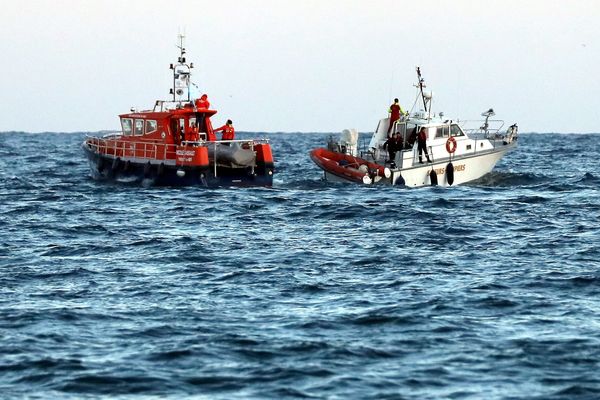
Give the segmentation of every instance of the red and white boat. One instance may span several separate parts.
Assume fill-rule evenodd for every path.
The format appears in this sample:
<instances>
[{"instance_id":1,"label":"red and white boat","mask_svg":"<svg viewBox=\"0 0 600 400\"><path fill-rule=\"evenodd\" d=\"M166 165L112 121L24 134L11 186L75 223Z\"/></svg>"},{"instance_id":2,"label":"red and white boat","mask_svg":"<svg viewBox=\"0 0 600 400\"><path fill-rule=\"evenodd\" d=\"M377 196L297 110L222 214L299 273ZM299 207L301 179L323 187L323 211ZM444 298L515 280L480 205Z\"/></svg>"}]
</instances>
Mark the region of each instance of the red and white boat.
<instances>
[{"instance_id":1,"label":"red and white boat","mask_svg":"<svg viewBox=\"0 0 600 400\"><path fill-rule=\"evenodd\" d=\"M127 113L120 115L121 131L101 137L87 137L81 145L89 163L93 177L97 179L146 181L154 185L196 185L205 187L226 186L271 186L273 181L274 163L271 149L268 139L217 140L210 120L218 111L207 108L203 102L194 102L191 96L191 71L194 63L186 63L183 35L180 35L180 55L177 63L170 65L173 75L172 100L157 100L152 109Z\"/></svg>"},{"instance_id":2,"label":"red and white boat","mask_svg":"<svg viewBox=\"0 0 600 400\"><path fill-rule=\"evenodd\" d=\"M379 164L348 154L323 148L317 148L310 152L310 157L317 165L331 176L347 181L358 183L371 184L380 180L384 177L389 178L391 173L390 169Z\"/></svg>"},{"instance_id":3,"label":"red and white boat","mask_svg":"<svg viewBox=\"0 0 600 400\"><path fill-rule=\"evenodd\" d=\"M462 121L447 119L441 112L436 116L431 110L432 94L423 90L425 86L418 67L417 69L419 82L416 86L418 91L413 109L421 101L424 108L402 116L390 126L390 118L381 119L368 145L360 149L358 145L358 133L354 130L344 130L338 142L330 138L327 148L318 148L311 151L310 156L317 166L322 169L326 180L352 182L367 184L377 183L415 187L430 185L450 186L475 180L490 172L503 155L517 146L518 128L515 123L503 131L504 121L490 119L494 114L494 110L490 109L481 115L486 118L482 121ZM419 156L417 134L422 131L426 139L427 156ZM397 134L395 142L395 152L388 152L384 145L393 133Z\"/></svg>"}]
</instances>

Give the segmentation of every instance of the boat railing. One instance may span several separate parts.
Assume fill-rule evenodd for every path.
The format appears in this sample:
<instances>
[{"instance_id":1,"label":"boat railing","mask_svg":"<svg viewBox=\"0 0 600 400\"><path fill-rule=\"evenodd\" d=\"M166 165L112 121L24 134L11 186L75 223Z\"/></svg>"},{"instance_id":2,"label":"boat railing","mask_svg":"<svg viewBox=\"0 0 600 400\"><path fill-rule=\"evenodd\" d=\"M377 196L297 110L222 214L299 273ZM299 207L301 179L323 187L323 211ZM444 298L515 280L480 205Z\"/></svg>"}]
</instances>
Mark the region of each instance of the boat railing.
<instances>
[{"instance_id":1,"label":"boat railing","mask_svg":"<svg viewBox=\"0 0 600 400\"><path fill-rule=\"evenodd\" d=\"M177 145L170 144L140 141L132 141L118 140L120 135L106 136L101 138L95 137L86 137L86 143L91 151L100 154L110 156L117 158L156 159L160 159L164 160L171 159L175 159Z\"/></svg>"},{"instance_id":2,"label":"boat railing","mask_svg":"<svg viewBox=\"0 0 600 400\"><path fill-rule=\"evenodd\" d=\"M190 101L185 100L157 100L153 108L152 112L164 112L164 111L180 109L185 108L185 106L191 104Z\"/></svg>"},{"instance_id":3,"label":"boat railing","mask_svg":"<svg viewBox=\"0 0 600 400\"><path fill-rule=\"evenodd\" d=\"M181 145L204 146L209 146L214 144L218 145L221 144L228 145L232 143L238 143L242 146L245 144L247 144L253 148L255 144L269 144L269 138L259 138L257 139L242 139L228 140L206 141L202 140L196 141L183 141Z\"/></svg>"},{"instance_id":4,"label":"boat railing","mask_svg":"<svg viewBox=\"0 0 600 400\"><path fill-rule=\"evenodd\" d=\"M148 160L175 160L177 148L181 146L203 146L217 150L219 146L229 146L232 144L238 144L241 148L253 150L257 144L268 144L270 140L265 138L253 139L222 140L213 142L203 141L183 141L180 145L142 141L118 140L123 137L119 134L109 134L102 137L87 136L85 142L90 150L96 153L109 156L116 158L132 158Z\"/></svg>"},{"instance_id":5,"label":"boat railing","mask_svg":"<svg viewBox=\"0 0 600 400\"><path fill-rule=\"evenodd\" d=\"M107 139L111 139L116 138L121 136L122 134L121 132L115 131L116 132L111 132L102 136L102 138ZM89 138L92 136L85 136Z\"/></svg>"},{"instance_id":6,"label":"boat railing","mask_svg":"<svg viewBox=\"0 0 600 400\"><path fill-rule=\"evenodd\" d=\"M478 138L482 138L489 139L497 137L500 133L504 125L504 120L464 120L459 123L461 128L466 135L474 139Z\"/></svg>"}]
</instances>

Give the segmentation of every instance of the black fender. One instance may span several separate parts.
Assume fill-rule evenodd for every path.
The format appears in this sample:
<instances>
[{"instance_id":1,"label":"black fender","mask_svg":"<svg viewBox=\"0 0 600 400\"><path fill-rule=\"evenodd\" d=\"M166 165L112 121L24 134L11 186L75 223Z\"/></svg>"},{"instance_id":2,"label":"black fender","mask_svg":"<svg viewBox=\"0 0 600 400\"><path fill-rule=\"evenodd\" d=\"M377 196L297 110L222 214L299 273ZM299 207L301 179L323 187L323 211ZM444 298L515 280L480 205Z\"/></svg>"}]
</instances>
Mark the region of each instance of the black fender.
<instances>
[{"instance_id":1,"label":"black fender","mask_svg":"<svg viewBox=\"0 0 600 400\"><path fill-rule=\"evenodd\" d=\"M160 177L164 175L165 167L164 163L162 163L158 166L157 171L157 176Z\"/></svg>"},{"instance_id":2,"label":"black fender","mask_svg":"<svg viewBox=\"0 0 600 400\"><path fill-rule=\"evenodd\" d=\"M96 165L98 172L102 172L104 170L104 166L105 166L104 160L102 156L98 156L98 158L96 162Z\"/></svg>"},{"instance_id":3,"label":"black fender","mask_svg":"<svg viewBox=\"0 0 600 400\"><path fill-rule=\"evenodd\" d=\"M436 171L433 169L432 169L429 174L431 186L437 186L438 184L438 180Z\"/></svg>"},{"instance_id":4,"label":"black fender","mask_svg":"<svg viewBox=\"0 0 600 400\"><path fill-rule=\"evenodd\" d=\"M118 157L114 159L112 163L111 170L114 174L119 169L120 163L120 157L119 159Z\"/></svg>"},{"instance_id":5,"label":"black fender","mask_svg":"<svg viewBox=\"0 0 600 400\"><path fill-rule=\"evenodd\" d=\"M454 171L453 164L450 162L449 162L446 167L446 178L448 185L452 185L454 181Z\"/></svg>"},{"instance_id":6,"label":"black fender","mask_svg":"<svg viewBox=\"0 0 600 400\"><path fill-rule=\"evenodd\" d=\"M398 185L405 186L406 184L405 180L401 174L400 174L396 181L395 185Z\"/></svg>"},{"instance_id":7,"label":"black fender","mask_svg":"<svg viewBox=\"0 0 600 400\"><path fill-rule=\"evenodd\" d=\"M152 166L150 162L147 162L144 166L144 177L147 178L149 177L151 172Z\"/></svg>"},{"instance_id":8,"label":"black fender","mask_svg":"<svg viewBox=\"0 0 600 400\"><path fill-rule=\"evenodd\" d=\"M120 158L117 157L112 160L112 161L110 169L108 172L108 176L112 178L113 178L118 175L118 172L120 164Z\"/></svg>"}]
</instances>

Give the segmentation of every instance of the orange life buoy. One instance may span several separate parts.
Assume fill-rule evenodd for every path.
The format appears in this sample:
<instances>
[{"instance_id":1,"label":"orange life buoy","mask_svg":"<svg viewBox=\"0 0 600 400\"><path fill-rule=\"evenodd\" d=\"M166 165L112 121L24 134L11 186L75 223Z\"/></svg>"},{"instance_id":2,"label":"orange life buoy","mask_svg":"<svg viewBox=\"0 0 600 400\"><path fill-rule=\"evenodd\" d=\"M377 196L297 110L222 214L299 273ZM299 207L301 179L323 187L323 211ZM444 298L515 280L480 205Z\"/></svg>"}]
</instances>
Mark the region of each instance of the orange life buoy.
<instances>
[{"instance_id":1,"label":"orange life buoy","mask_svg":"<svg viewBox=\"0 0 600 400\"><path fill-rule=\"evenodd\" d=\"M451 154L455 152L457 147L457 145L456 141L454 137L449 137L446 143L446 148L447 152Z\"/></svg>"}]
</instances>

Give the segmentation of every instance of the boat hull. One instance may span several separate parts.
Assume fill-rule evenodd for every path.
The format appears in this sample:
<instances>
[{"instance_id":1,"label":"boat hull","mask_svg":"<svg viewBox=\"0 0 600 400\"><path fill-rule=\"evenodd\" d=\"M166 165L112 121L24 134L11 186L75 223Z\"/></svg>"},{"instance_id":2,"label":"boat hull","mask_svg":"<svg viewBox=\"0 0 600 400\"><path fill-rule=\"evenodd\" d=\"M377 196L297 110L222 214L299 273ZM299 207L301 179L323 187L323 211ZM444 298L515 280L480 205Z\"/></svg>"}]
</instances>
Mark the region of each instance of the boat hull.
<instances>
[{"instance_id":1,"label":"boat hull","mask_svg":"<svg viewBox=\"0 0 600 400\"><path fill-rule=\"evenodd\" d=\"M417 164L409 168L390 169L390 177L384 176L372 182L364 182L354 176L348 176L339 172L341 166L330 163L317 162L311 151L311 158L324 172L325 180L336 182L372 183L417 187L434 185L449 186L461 184L476 180L491 172L497 163L506 153L517 144L510 144L499 148L484 152L452 158L447 158L431 163ZM373 163L355 156L358 163ZM436 179L432 179L432 171L435 171ZM448 170L451 162L451 171Z\"/></svg>"},{"instance_id":2,"label":"boat hull","mask_svg":"<svg viewBox=\"0 0 600 400\"><path fill-rule=\"evenodd\" d=\"M141 182L146 182L154 186L184 186L217 187L239 186L246 187L256 186L263 187L271 187L273 182L273 166L265 163L258 163L253 167L244 167L234 168L230 166L217 165L215 170L214 164L206 166L176 166L174 161L164 160L149 160L123 159L109 155L104 155L90 150L84 143L82 148L90 166L91 175L94 179L110 181Z\"/></svg>"},{"instance_id":3,"label":"boat hull","mask_svg":"<svg viewBox=\"0 0 600 400\"><path fill-rule=\"evenodd\" d=\"M391 170L392 175L389 183L395 185L404 185L408 187L419 187L432 185L447 186L458 185L476 180L491 172L497 163L513 146L509 145L489 152L455 158L427 164L419 164L411 168ZM431 170L435 171L437 178L437 182L432 183ZM451 162L452 166L452 172L448 171L448 167Z\"/></svg>"}]
</instances>

